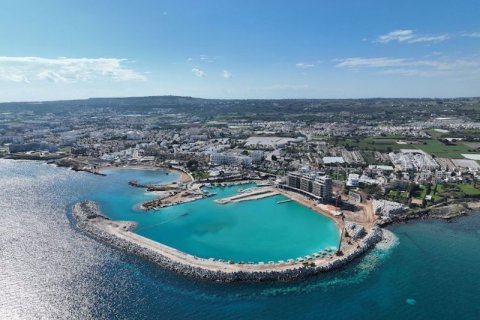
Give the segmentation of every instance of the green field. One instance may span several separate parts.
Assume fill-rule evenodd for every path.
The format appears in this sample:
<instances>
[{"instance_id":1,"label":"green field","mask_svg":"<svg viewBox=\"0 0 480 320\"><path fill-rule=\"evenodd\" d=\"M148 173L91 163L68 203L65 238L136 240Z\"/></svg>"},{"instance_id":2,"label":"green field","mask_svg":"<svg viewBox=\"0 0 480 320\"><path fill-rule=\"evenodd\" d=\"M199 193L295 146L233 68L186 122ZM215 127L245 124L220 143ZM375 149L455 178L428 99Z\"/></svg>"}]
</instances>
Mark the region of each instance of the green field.
<instances>
[{"instance_id":1,"label":"green field","mask_svg":"<svg viewBox=\"0 0 480 320\"><path fill-rule=\"evenodd\" d=\"M447 136L448 134L449 133L444 133L436 131L433 129L429 129L425 131L434 139L436 139Z\"/></svg>"},{"instance_id":2,"label":"green field","mask_svg":"<svg viewBox=\"0 0 480 320\"><path fill-rule=\"evenodd\" d=\"M469 183L448 183L446 184L441 184L433 185L429 194L433 197L433 202L439 202L446 198L454 198L473 197L480 196L480 187L474 187L474 185ZM426 188L423 186L421 186L421 191L418 195L420 199L424 198L426 194Z\"/></svg>"},{"instance_id":3,"label":"green field","mask_svg":"<svg viewBox=\"0 0 480 320\"><path fill-rule=\"evenodd\" d=\"M385 152L390 152L394 150L398 150L405 147L405 145L400 145L395 142L400 138L392 135L392 137L381 137L351 138L331 140L330 143L340 146L358 148L362 150L376 151Z\"/></svg>"},{"instance_id":4,"label":"green field","mask_svg":"<svg viewBox=\"0 0 480 320\"><path fill-rule=\"evenodd\" d=\"M475 188L473 184L465 184L461 183L463 184L458 184L459 189L465 194L471 196L480 196L480 190L479 188Z\"/></svg>"},{"instance_id":5,"label":"green field","mask_svg":"<svg viewBox=\"0 0 480 320\"><path fill-rule=\"evenodd\" d=\"M461 154L470 153L470 148L462 143L458 143L453 145L447 145L437 140L426 140L424 144L413 145L417 148L424 151L437 157L448 158L464 158Z\"/></svg>"},{"instance_id":6,"label":"green field","mask_svg":"<svg viewBox=\"0 0 480 320\"><path fill-rule=\"evenodd\" d=\"M357 148L363 151L371 151L390 152L402 149L419 149L437 157L446 158L452 158L463 159L462 154L475 152L472 148L460 142L448 145L439 140L431 139L416 140L416 143L406 144L398 144L397 140L406 140L396 136L382 136L380 137L370 137L348 138L339 138L330 140L330 143L348 148ZM369 164L373 164L376 161L367 156ZM437 136L442 136L439 132Z\"/></svg>"}]
</instances>

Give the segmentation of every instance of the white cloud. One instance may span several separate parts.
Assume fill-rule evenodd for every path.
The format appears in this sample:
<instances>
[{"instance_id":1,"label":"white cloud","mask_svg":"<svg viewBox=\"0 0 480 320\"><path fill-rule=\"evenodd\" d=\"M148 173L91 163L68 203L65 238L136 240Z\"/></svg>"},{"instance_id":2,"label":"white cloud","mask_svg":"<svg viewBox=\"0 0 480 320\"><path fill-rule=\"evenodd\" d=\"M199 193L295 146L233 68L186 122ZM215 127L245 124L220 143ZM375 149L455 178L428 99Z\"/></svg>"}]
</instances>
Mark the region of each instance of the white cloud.
<instances>
[{"instance_id":1,"label":"white cloud","mask_svg":"<svg viewBox=\"0 0 480 320\"><path fill-rule=\"evenodd\" d=\"M341 60L336 60L337 62L336 67L358 68L359 67L385 67L400 66L405 63L405 59L397 58L388 58L384 57L374 58L367 58L355 57L353 58L349 58Z\"/></svg>"},{"instance_id":2,"label":"white cloud","mask_svg":"<svg viewBox=\"0 0 480 320\"><path fill-rule=\"evenodd\" d=\"M37 79L42 80L46 80L57 83L62 82L68 82L68 80L64 77L54 71L44 70L37 74Z\"/></svg>"},{"instance_id":3,"label":"white cloud","mask_svg":"<svg viewBox=\"0 0 480 320\"><path fill-rule=\"evenodd\" d=\"M336 60L337 64L335 66L338 68L345 68L353 70L372 69L376 69L382 74L392 74L404 76L420 76L425 77L442 76L457 75L478 74L480 71L480 59L476 57L458 58L454 59L446 57L442 57L434 59L390 58L386 57L374 58L366 58L356 57L340 60Z\"/></svg>"},{"instance_id":4,"label":"white cloud","mask_svg":"<svg viewBox=\"0 0 480 320\"><path fill-rule=\"evenodd\" d=\"M396 75L408 77L431 77L443 74L440 71L436 70L423 70L415 69L399 68L397 69L388 69L380 71L381 74L390 75Z\"/></svg>"},{"instance_id":5,"label":"white cloud","mask_svg":"<svg viewBox=\"0 0 480 320\"><path fill-rule=\"evenodd\" d=\"M415 34L413 30L407 29L399 29L401 30L396 30L383 35L378 36L378 38L373 42L382 43L388 43L394 41L401 43L411 43L432 42L439 42L446 41L452 37L448 34L444 34L431 36L419 35Z\"/></svg>"},{"instance_id":6,"label":"white cloud","mask_svg":"<svg viewBox=\"0 0 480 320\"><path fill-rule=\"evenodd\" d=\"M9 70L5 68L0 68L0 81L8 81L22 83L29 83L30 81L21 73L15 70Z\"/></svg>"},{"instance_id":7,"label":"white cloud","mask_svg":"<svg viewBox=\"0 0 480 320\"><path fill-rule=\"evenodd\" d=\"M43 81L62 82L69 82L88 81L96 79L110 79L120 81L146 80L145 76L135 71L124 66L126 59L108 58L67 58L63 57L57 58L29 57L14 57L0 56L0 80L19 82Z\"/></svg>"},{"instance_id":8,"label":"white cloud","mask_svg":"<svg viewBox=\"0 0 480 320\"><path fill-rule=\"evenodd\" d=\"M194 75L198 77L205 77L206 75L206 73L204 71L197 67L196 67L191 70Z\"/></svg>"},{"instance_id":9,"label":"white cloud","mask_svg":"<svg viewBox=\"0 0 480 320\"><path fill-rule=\"evenodd\" d=\"M469 33L463 33L462 36L463 37L480 38L480 32L471 32Z\"/></svg>"},{"instance_id":10,"label":"white cloud","mask_svg":"<svg viewBox=\"0 0 480 320\"><path fill-rule=\"evenodd\" d=\"M211 56L203 54L197 56L191 57L188 58L187 61L192 62L205 62L212 63L218 60L219 57L217 56Z\"/></svg>"},{"instance_id":11,"label":"white cloud","mask_svg":"<svg viewBox=\"0 0 480 320\"><path fill-rule=\"evenodd\" d=\"M447 34L441 34L443 35L433 36L418 36L408 41L410 43L430 42L442 42L447 40L451 38L451 36Z\"/></svg>"},{"instance_id":12,"label":"white cloud","mask_svg":"<svg viewBox=\"0 0 480 320\"><path fill-rule=\"evenodd\" d=\"M232 78L232 73L227 70L223 70L222 73L222 77L226 79L228 79Z\"/></svg>"},{"instance_id":13,"label":"white cloud","mask_svg":"<svg viewBox=\"0 0 480 320\"><path fill-rule=\"evenodd\" d=\"M396 30L388 33L384 35L380 35L376 41L374 42L387 43L393 41L403 42L413 38L414 34L413 30L405 29L399 29L401 30Z\"/></svg>"},{"instance_id":14,"label":"white cloud","mask_svg":"<svg viewBox=\"0 0 480 320\"><path fill-rule=\"evenodd\" d=\"M299 62L300 63L296 63L296 67L303 69L306 69L315 67L315 64L311 63L307 63Z\"/></svg>"}]
</instances>

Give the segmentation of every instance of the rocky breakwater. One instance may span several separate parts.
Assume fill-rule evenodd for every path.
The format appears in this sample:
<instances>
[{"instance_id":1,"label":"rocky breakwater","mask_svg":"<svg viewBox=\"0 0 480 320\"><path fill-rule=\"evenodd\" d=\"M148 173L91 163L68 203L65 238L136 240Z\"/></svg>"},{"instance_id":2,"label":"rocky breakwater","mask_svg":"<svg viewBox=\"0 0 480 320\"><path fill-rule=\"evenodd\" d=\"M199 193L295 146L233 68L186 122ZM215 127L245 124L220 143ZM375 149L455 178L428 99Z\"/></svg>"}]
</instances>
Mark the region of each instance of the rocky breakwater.
<instances>
[{"instance_id":1,"label":"rocky breakwater","mask_svg":"<svg viewBox=\"0 0 480 320\"><path fill-rule=\"evenodd\" d=\"M276 281L288 281L302 279L322 272L326 272L343 266L365 253L377 243L382 240L382 229L375 227L369 231L365 237L359 241L357 245L341 255L335 255L328 259L315 259L311 261L287 263L257 264L241 264L230 262L218 261L196 257L135 234L130 230L136 225L130 222L122 222L112 221L101 214L97 205L91 201L84 201L74 205L73 214L77 221L77 225L97 238L133 254L146 259L174 272L195 278L219 282L253 282Z\"/></svg>"},{"instance_id":2,"label":"rocky breakwater","mask_svg":"<svg viewBox=\"0 0 480 320\"><path fill-rule=\"evenodd\" d=\"M101 226L113 226L125 231L130 231L136 227L136 223L129 221L113 221L101 214L101 213L96 203L92 201L83 201L75 204L72 211L77 223L77 226L86 231L87 231L96 236L103 237L105 232Z\"/></svg>"},{"instance_id":3,"label":"rocky breakwater","mask_svg":"<svg viewBox=\"0 0 480 320\"><path fill-rule=\"evenodd\" d=\"M158 185L154 185L142 184L134 180L128 182L129 185L135 187L147 189L147 191L165 191L176 190L183 189L177 183Z\"/></svg>"}]
</instances>

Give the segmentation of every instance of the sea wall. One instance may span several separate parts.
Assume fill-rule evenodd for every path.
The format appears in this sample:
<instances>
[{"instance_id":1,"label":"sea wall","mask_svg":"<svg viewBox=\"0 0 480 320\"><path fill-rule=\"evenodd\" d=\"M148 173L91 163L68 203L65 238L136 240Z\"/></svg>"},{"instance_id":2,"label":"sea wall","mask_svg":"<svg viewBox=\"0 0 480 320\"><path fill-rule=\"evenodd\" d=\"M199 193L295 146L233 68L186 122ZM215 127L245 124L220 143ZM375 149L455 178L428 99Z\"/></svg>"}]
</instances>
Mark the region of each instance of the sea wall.
<instances>
[{"instance_id":1,"label":"sea wall","mask_svg":"<svg viewBox=\"0 0 480 320\"><path fill-rule=\"evenodd\" d=\"M297 263L279 269L278 266L268 266L250 265L248 271L241 266L236 270L234 266L225 262L225 271L218 270L218 267L210 268L204 263L195 263L195 259L190 259L190 263L185 263L185 259L171 259L159 250L154 250L138 241L129 241L110 229L102 227L106 224L116 223L120 228L122 232L128 232L134 226L125 222L113 222L101 214L97 205L91 201L83 201L74 205L73 214L79 227L96 237L114 246L125 250L130 253L146 259L177 273L195 278L219 282L252 282L275 281L288 281L301 279L342 267L363 254L382 240L382 229L375 227L371 229L355 248L339 256L334 255L332 260L324 261L320 264L315 262ZM206 262L204 258L194 258ZM185 257L193 257L184 253Z\"/></svg>"}]
</instances>

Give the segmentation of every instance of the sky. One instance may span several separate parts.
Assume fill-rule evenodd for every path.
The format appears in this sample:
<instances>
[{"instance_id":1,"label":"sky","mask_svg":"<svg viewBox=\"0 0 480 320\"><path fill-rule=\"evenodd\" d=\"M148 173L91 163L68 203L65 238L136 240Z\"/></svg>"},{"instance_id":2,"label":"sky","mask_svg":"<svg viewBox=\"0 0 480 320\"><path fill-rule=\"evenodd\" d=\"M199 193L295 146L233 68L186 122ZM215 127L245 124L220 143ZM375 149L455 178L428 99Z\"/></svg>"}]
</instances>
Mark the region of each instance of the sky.
<instances>
[{"instance_id":1,"label":"sky","mask_svg":"<svg viewBox=\"0 0 480 320\"><path fill-rule=\"evenodd\" d=\"M453 97L480 96L480 0L390 0L318 0L314 1L222 0L163 1L131 0L0 0L0 102L52 100L98 97L176 95L211 98L336 98L403 97Z\"/></svg>"}]
</instances>

